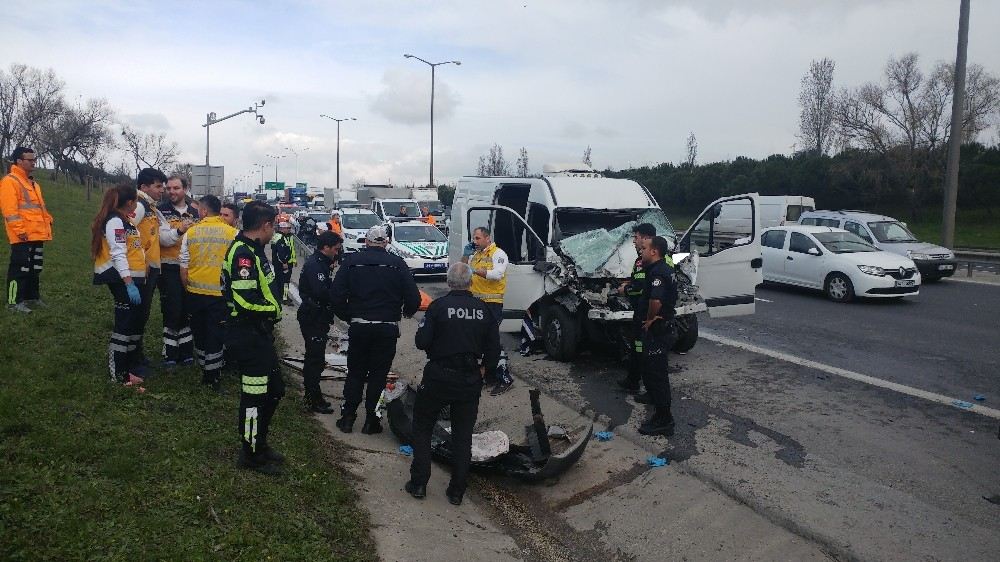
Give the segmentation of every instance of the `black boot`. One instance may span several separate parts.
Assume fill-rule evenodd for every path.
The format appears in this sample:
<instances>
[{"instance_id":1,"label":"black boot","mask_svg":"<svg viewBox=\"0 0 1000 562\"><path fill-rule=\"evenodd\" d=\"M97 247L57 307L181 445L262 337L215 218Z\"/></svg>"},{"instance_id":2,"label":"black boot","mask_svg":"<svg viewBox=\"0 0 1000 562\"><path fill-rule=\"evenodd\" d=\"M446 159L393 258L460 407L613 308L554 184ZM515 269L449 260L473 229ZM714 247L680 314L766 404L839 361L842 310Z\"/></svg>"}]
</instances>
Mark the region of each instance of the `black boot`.
<instances>
[{"instance_id":1,"label":"black boot","mask_svg":"<svg viewBox=\"0 0 1000 562\"><path fill-rule=\"evenodd\" d=\"M378 418L373 415L367 415L362 430L362 434L376 434L381 433L383 429Z\"/></svg>"},{"instance_id":2,"label":"black boot","mask_svg":"<svg viewBox=\"0 0 1000 562\"><path fill-rule=\"evenodd\" d=\"M269 462L262 453L248 453L245 449L241 448L237 465L238 467L271 476L276 476L281 474L280 468L274 464Z\"/></svg>"},{"instance_id":3,"label":"black boot","mask_svg":"<svg viewBox=\"0 0 1000 562\"><path fill-rule=\"evenodd\" d=\"M313 413L326 414L331 414L335 412L331 404L323 398L321 394L307 394L305 398L307 409Z\"/></svg>"},{"instance_id":4,"label":"black boot","mask_svg":"<svg viewBox=\"0 0 1000 562\"><path fill-rule=\"evenodd\" d=\"M348 414L344 413L337 421L335 425L344 433L351 433L353 430L353 425L356 419L356 415L352 414Z\"/></svg>"},{"instance_id":5,"label":"black boot","mask_svg":"<svg viewBox=\"0 0 1000 562\"><path fill-rule=\"evenodd\" d=\"M259 456L268 462L277 465L281 465L285 463L285 456L268 445L266 444L259 448Z\"/></svg>"},{"instance_id":6,"label":"black boot","mask_svg":"<svg viewBox=\"0 0 1000 562\"><path fill-rule=\"evenodd\" d=\"M638 429L639 434L654 436L660 435L670 437L674 435L675 426L673 421L670 417L654 415L646 422L641 425Z\"/></svg>"},{"instance_id":7,"label":"black boot","mask_svg":"<svg viewBox=\"0 0 1000 562\"><path fill-rule=\"evenodd\" d=\"M416 484L411 481L407 481L404 487L405 491L415 498L420 499L424 498L426 495L426 485L420 485Z\"/></svg>"},{"instance_id":8,"label":"black boot","mask_svg":"<svg viewBox=\"0 0 1000 562\"><path fill-rule=\"evenodd\" d=\"M631 393L638 393L640 389L639 381L634 380L631 376L627 376L617 381L618 386Z\"/></svg>"}]
</instances>

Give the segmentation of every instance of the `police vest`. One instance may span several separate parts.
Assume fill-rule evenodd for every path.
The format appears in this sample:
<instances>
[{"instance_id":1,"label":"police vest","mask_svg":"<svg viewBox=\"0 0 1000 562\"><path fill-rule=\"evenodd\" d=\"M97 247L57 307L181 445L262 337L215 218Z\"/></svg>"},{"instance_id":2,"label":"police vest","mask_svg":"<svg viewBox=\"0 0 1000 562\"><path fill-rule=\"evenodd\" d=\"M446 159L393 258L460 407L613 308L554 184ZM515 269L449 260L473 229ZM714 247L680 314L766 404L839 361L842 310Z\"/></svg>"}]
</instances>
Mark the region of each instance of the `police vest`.
<instances>
[{"instance_id":1,"label":"police vest","mask_svg":"<svg viewBox=\"0 0 1000 562\"><path fill-rule=\"evenodd\" d=\"M498 280L493 280L487 279L478 275L473 275L471 289L474 296L486 302L495 303L503 303L503 299L506 288L506 274ZM474 270L484 269L488 271L492 270L494 266L493 261L494 254L498 251L498 247L493 243L483 251L477 252L473 255L469 262L470 267Z\"/></svg>"},{"instance_id":2,"label":"police vest","mask_svg":"<svg viewBox=\"0 0 1000 562\"><path fill-rule=\"evenodd\" d=\"M221 271L228 247L236 237L237 229L227 224L218 215L204 219L187 230L187 248L189 257L187 269L188 273L187 291L196 294L215 296L222 296Z\"/></svg>"},{"instance_id":3,"label":"police vest","mask_svg":"<svg viewBox=\"0 0 1000 562\"><path fill-rule=\"evenodd\" d=\"M158 212L148 195L140 191L138 199L144 210L144 215L140 222L136 225L139 231L142 240L142 244L145 254L146 261L149 267L160 268L160 256L159 233L160 222Z\"/></svg>"},{"instance_id":4,"label":"police vest","mask_svg":"<svg viewBox=\"0 0 1000 562\"><path fill-rule=\"evenodd\" d=\"M124 227L121 231L115 230L115 242L125 244L130 277L137 283L141 283L146 275L146 265L144 252L142 246L140 233L137 228L126 219L122 219ZM108 284L122 281L120 274L115 268L111 257L110 246L107 238L103 236L101 248L95 259L93 283L98 284ZM102 226L102 232L112 218L122 218L117 215L112 215L107 218Z\"/></svg>"},{"instance_id":5,"label":"police vest","mask_svg":"<svg viewBox=\"0 0 1000 562\"><path fill-rule=\"evenodd\" d=\"M182 214L175 210L170 202L160 208L163 215L170 227L175 230L179 229L183 224L184 220L188 219L197 220L199 216L193 207L189 205L186 213ZM172 264L176 265L180 263L181 243L179 239L176 244L172 246L160 246L160 259L162 264Z\"/></svg>"}]
</instances>

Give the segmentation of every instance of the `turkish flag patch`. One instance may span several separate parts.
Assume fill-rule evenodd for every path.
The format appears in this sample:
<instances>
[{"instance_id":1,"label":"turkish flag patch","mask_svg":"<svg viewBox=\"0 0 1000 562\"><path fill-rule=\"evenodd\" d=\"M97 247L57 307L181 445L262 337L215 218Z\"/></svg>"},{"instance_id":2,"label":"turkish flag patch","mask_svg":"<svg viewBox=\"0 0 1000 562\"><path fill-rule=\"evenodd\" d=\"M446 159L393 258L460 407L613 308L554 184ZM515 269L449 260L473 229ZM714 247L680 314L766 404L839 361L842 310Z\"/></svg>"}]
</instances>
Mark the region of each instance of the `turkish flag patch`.
<instances>
[{"instance_id":1,"label":"turkish flag patch","mask_svg":"<svg viewBox=\"0 0 1000 562\"><path fill-rule=\"evenodd\" d=\"M249 258L245 257L241 257L238 261L238 265L241 267L250 267L251 265L251 261Z\"/></svg>"},{"instance_id":2,"label":"turkish flag patch","mask_svg":"<svg viewBox=\"0 0 1000 562\"><path fill-rule=\"evenodd\" d=\"M120 244L126 242L126 233L125 229L114 229L114 234L115 242Z\"/></svg>"}]
</instances>

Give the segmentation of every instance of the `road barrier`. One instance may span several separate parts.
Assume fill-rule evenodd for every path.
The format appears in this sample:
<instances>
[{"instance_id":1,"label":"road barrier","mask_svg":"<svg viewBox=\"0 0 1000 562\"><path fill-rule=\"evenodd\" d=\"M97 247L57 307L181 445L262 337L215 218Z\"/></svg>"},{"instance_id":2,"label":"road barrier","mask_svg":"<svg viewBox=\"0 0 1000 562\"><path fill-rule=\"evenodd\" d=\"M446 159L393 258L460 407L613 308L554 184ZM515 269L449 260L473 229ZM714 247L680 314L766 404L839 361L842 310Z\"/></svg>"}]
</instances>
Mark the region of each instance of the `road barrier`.
<instances>
[{"instance_id":1,"label":"road barrier","mask_svg":"<svg viewBox=\"0 0 1000 562\"><path fill-rule=\"evenodd\" d=\"M960 250L955 250L955 254L959 269L966 269L966 277L972 277L974 272L985 272L1000 275L1000 253L977 250Z\"/></svg>"}]
</instances>

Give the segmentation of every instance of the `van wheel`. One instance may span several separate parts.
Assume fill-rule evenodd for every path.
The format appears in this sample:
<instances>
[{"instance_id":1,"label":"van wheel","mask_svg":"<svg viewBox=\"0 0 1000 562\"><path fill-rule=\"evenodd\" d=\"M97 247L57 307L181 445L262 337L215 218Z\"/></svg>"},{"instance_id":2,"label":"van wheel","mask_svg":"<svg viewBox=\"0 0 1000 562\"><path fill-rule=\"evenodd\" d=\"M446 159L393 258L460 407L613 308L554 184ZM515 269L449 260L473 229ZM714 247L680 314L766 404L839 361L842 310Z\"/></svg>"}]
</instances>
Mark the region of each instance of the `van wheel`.
<instances>
[{"instance_id":1,"label":"van wheel","mask_svg":"<svg viewBox=\"0 0 1000 562\"><path fill-rule=\"evenodd\" d=\"M835 302L845 303L853 300L855 295L853 285L849 278L842 273L834 272L827 277L825 285L825 292L828 298Z\"/></svg>"},{"instance_id":2,"label":"van wheel","mask_svg":"<svg viewBox=\"0 0 1000 562\"><path fill-rule=\"evenodd\" d=\"M672 351L679 353L686 353L694 347L698 338L698 322L696 314L690 314L677 317L674 322L677 332L677 338L672 347Z\"/></svg>"},{"instance_id":3,"label":"van wheel","mask_svg":"<svg viewBox=\"0 0 1000 562\"><path fill-rule=\"evenodd\" d=\"M570 361L576 356L580 337L580 327L573 315L564 307L560 305L553 305L548 307L544 316L543 339L546 351L552 358L561 361Z\"/></svg>"}]
</instances>

